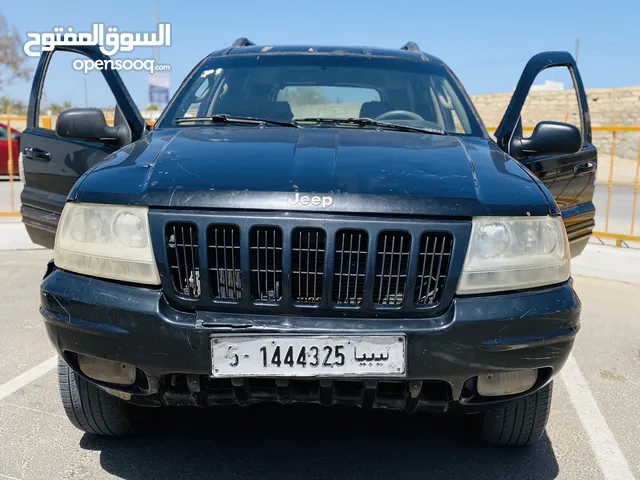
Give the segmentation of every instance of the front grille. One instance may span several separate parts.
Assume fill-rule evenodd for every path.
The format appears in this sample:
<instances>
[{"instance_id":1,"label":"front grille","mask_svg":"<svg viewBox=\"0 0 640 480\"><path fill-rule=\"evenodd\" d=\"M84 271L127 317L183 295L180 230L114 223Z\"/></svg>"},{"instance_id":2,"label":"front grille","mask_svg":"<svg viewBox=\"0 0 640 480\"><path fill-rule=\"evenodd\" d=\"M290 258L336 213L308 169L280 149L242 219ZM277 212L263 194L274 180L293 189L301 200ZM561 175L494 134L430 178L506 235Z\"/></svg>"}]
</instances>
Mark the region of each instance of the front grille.
<instances>
[{"instance_id":1,"label":"front grille","mask_svg":"<svg viewBox=\"0 0 640 480\"><path fill-rule=\"evenodd\" d=\"M326 234L323 230L315 228L298 228L293 231L292 238L292 294L294 302L310 304L316 304L321 301L323 290L325 248Z\"/></svg>"},{"instance_id":2,"label":"front grille","mask_svg":"<svg viewBox=\"0 0 640 480\"><path fill-rule=\"evenodd\" d=\"M276 227L253 227L250 232L250 271L251 293L253 299L258 301L273 302L281 301L282 279L282 230Z\"/></svg>"},{"instance_id":3,"label":"front grille","mask_svg":"<svg viewBox=\"0 0 640 480\"><path fill-rule=\"evenodd\" d=\"M336 245L334 265L334 277L332 293L332 302L337 305L360 305L363 301L366 270L368 235L366 231L358 230L340 230L336 236Z\"/></svg>"},{"instance_id":4,"label":"front grille","mask_svg":"<svg viewBox=\"0 0 640 480\"><path fill-rule=\"evenodd\" d=\"M261 314L296 315L303 309L318 317L331 317L339 309L342 317L383 318L399 317L404 318L440 315L453 299L455 287L449 279L458 276L471 226L469 221L433 223L399 219L354 221L351 229L342 217L324 218L318 221L286 215L263 218L254 214L184 214L184 221L174 221L172 217L161 225L165 232L166 264L162 279L168 300L190 310L215 310L238 314L255 313L257 303Z\"/></svg>"},{"instance_id":5,"label":"front grille","mask_svg":"<svg viewBox=\"0 0 640 480\"><path fill-rule=\"evenodd\" d=\"M381 233L378 238L374 291L373 297L376 304L382 306L398 306L403 303L408 271L411 238L409 232L386 231Z\"/></svg>"},{"instance_id":6,"label":"front grille","mask_svg":"<svg viewBox=\"0 0 640 480\"><path fill-rule=\"evenodd\" d=\"M240 300L242 293L240 250L240 235L238 226L226 225L212 225L208 227L207 242L209 250L208 258L212 295L214 299L223 300Z\"/></svg>"},{"instance_id":7,"label":"front grille","mask_svg":"<svg viewBox=\"0 0 640 480\"><path fill-rule=\"evenodd\" d=\"M447 233L427 233L422 234L420 245L420 254L418 262L419 271L416 282L415 298L414 300L416 305L424 306L437 304L440 300L442 296L450 262L452 247L452 236Z\"/></svg>"},{"instance_id":8,"label":"front grille","mask_svg":"<svg viewBox=\"0 0 640 480\"><path fill-rule=\"evenodd\" d=\"M167 257L172 281L175 291L185 296L196 297L200 296L200 270L198 244L198 231L196 226L189 223L170 223L166 226L165 235L165 240L167 248Z\"/></svg>"}]
</instances>

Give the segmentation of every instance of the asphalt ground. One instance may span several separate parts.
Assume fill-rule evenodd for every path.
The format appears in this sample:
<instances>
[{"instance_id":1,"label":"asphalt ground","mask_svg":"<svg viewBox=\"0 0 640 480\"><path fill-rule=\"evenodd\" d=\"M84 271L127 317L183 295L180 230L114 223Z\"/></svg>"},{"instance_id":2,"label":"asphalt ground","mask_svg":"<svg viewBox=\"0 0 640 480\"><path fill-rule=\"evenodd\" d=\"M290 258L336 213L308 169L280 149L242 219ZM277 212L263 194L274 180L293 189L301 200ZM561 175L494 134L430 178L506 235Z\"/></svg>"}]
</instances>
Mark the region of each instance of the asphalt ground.
<instances>
[{"instance_id":1,"label":"asphalt ground","mask_svg":"<svg viewBox=\"0 0 640 480\"><path fill-rule=\"evenodd\" d=\"M638 312L639 285L585 277L575 278L575 287L583 303L582 326L570 361L555 382L551 416L546 435L538 445L527 449L502 449L483 445L470 435L463 421L444 415L406 415L402 413L308 406L232 408L205 411L194 409L167 409L154 414L152 431L141 437L125 439L100 438L78 432L65 417L58 394L54 351L49 343L38 311L39 299L38 287L51 252L46 250L0 251L0 479L204 478L227 479L418 479L425 478L550 479L640 479L640 324Z\"/></svg>"}]
</instances>

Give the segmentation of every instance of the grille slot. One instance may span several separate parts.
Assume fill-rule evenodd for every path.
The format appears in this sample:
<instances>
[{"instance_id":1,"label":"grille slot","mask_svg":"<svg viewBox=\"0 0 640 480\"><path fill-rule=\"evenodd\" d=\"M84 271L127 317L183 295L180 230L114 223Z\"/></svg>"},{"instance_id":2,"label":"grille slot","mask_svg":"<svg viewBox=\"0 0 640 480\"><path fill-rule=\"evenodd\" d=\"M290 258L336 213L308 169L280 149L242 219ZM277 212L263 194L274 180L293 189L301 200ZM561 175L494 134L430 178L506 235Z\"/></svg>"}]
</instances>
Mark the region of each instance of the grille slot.
<instances>
[{"instance_id":1,"label":"grille slot","mask_svg":"<svg viewBox=\"0 0 640 480\"><path fill-rule=\"evenodd\" d=\"M408 270L411 238L409 232L386 231L380 233L378 237L375 276L373 299L375 304L379 306L398 306L403 303Z\"/></svg>"},{"instance_id":2,"label":"grille slot","mask_svg":"<svg viewBox=\"0 0 640 480\"><path fill-rule=\"evenodd\" d=\"M293 231L292 240L292 257L291 261L292 271L292 294L294 302L309 304L319 304L322 298L323 288L326 234L324 230L315 228L298 228Z\"/></svg>"},{"instance_id":3,"label":"grille slot","mask_svg":"<svg viewBox=\"0 0 640 480\"><path fill-rule=\"evenodd\" d=\"M210 225L208 229L207 241L208 249L208 266L210 273L211 292L214 299L223 300L240 300L242 292L240 253L240 234L238 226L226 225Z\"/></svg>"},{"instance_id":4,"label":"grille slot","mask_svg":"<svg viewBox=\"0 0 640 480\"><path fill-rule=\"evenodd\" d=\"M169 223L166 227L165 236L166 234L167 255L173 286L176 292L183 295L191 297L199 297L201 292L200 283L200 270L198 244L198 231L195 225L188 223Z\"/></svg>"},{"instance_id":5,"label":"grille slot","mask_svg":"<svg viewBox=\"0 0 640 480\"><path fill-rule=\"evenodd\" d=\"M448 233L435 233L427 232L422 235L420 242L420 253L418 263L418 271L414 301L416 305L423 306L436 305L441 300L449 267L453 243L452 236Z\"/></svg>"},{"instance_id":6,"label":"grille slot","mask_svg":"<svg viewBox=\"0 0 640 480\"><path fill-rule=\"evenodd\" d=\"M277 227L253 227L250 232L250 273L251 293L253 300L270 302L280 301L282 288L282 230Z\"/></svg>"},{"instance_id":7,"label":"grille slot","mask_svg":"<svg viewBox=\"0 0 640 480\"><path fill-rule=\"evenodd\" d=\"M361 230L339 230L336 235L336 248L334 260L334 269L332 293L332 302L337 305L361 305L363 300L366 271L368 240L368 232Z\"/></svg>"}]
</instances>

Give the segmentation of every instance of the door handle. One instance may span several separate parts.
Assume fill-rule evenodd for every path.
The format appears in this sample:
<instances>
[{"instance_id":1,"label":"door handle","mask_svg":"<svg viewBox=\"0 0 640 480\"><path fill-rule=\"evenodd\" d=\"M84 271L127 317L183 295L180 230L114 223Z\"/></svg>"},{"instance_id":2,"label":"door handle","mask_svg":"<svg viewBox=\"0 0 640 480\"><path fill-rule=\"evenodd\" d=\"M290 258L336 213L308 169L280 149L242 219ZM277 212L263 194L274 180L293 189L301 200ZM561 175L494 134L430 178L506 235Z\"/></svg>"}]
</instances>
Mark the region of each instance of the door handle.
<instances>
[{"instance_id":1,"label":"door handle","mask_svg":"<svg viewBox=\"0 0 640 480\"><path fill-rule=\"evenodd\" d=\"M575 176L579 176L595 172L596 168L596 163L591 161L589 161L576 165L573 170Z\"/></svg>"},{"instance_id":2,"label":"door handle","mask_svg":"<svg viewBox=\"0 0 640 480\"><path fill-rule=\"evenodd\" d=\"M49 162L51 159L51 154L46 151L32 147L26 147L21 151L24 157L40 161Z\"/></svg>"}]
</instances>

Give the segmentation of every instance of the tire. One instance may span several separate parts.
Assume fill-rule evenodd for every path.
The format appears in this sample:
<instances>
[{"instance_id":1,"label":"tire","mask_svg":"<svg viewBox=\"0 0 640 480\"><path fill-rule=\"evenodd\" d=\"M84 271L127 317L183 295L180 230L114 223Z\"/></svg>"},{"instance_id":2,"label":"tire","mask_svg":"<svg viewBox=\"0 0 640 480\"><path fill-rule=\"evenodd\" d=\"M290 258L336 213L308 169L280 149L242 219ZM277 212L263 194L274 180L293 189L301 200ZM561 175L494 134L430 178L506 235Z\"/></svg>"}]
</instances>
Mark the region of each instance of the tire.
<instances>
[{"instance_id":1,"label":"tire","mask_svg":"<svg viewBox=\"0 0 640 480\"><path fill-rule=\"evenodd\" d=\"M552 382L533 394L492 409L485 412L481 430L482 439L487 443L498 446L530 446L539 441L543 434L548 421L552 395Z\"/></svg>"},{"instance_id":2,"label":"tire","mask_svg":"<svg viewBox=\"0 0 640 480\"><path fill-rule=\"evenodd\" d=\"M62 403L66 414L71 423L77 428L87 433L108 436L127 436L139 432L139 418L136 414L135 407L118 398L107 393L78 375L59 357L58 366L58 382Z\"/></svg>"}]
</instances>

